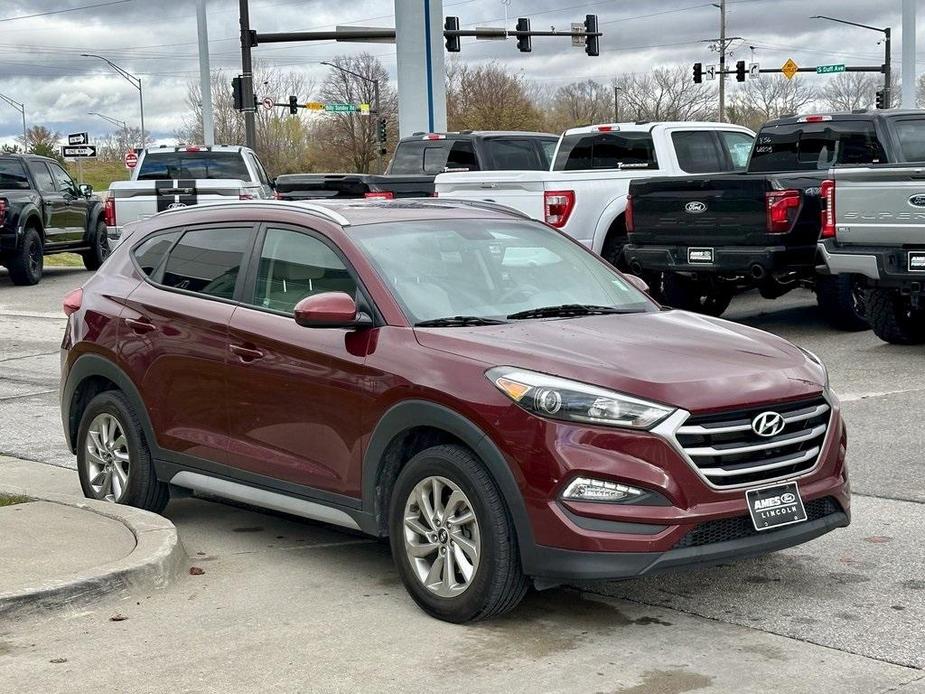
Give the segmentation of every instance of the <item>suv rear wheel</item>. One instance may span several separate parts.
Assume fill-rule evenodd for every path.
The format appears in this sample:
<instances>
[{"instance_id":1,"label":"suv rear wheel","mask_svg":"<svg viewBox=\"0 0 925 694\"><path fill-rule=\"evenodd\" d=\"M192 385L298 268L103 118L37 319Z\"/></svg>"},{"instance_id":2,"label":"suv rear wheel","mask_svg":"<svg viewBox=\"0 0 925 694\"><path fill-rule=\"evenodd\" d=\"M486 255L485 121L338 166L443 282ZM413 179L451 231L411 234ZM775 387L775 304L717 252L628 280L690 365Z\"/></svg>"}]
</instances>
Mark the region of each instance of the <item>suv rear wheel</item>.
<instances>
[{"instance_id":1,"label":"suv rear wheel","mask_svg":"<svg viewBox=\"0 0 925 694\"><path fill-rule=\"evenodd\" d=\"M78 430L77 466L82 489L86 497L94 499L133 506L158 513L163 510L169 499L169 486L157 480L151 457L140 422L123 394L118 391L104 391L92 399L83 413Z\"/></svg>"},{"instance_id":2,"label":"suv rear wheel","mask_svg":"<svg viewBox=\"0 0 925 694\"><path fill-rule=\"evenodd\" d=\"M870 292L868 302L868 314L873 331L880 339L893 344L911 345L925 343L925 308L913 309L910 300L889 289L875 288Z\"/></svg>"},{"instance_id":3,"label":"suv rear wheel","mask_svg":"<svg viewBox=\"0 0 925 694\"><path fill-rule=\"evenodd\" d=\"M718 317L727 309L735 293L733 289L716 285L703 281L674 273L666 273L663 282L662 294L665 304L674 308L696 312Z\"/></svg>"},{"instance_id":4,"label":"suv rear wheel","mask_svg":"<svg viewBox=\"0 0 925 694\"><path fill-rule=\"evenodd\" d=\"M524 596L528 585L521 569L515 532L504 502L487 470L468 449L455 445L441 445L424 450L412 458L402 470L395 484L390 504L389 527L392 552L402 581L416 603L430 615L449 622L462 623L497 616L514 608Z\"/></svg>"},{"instance_id":5,"label":"suv rear wheel","mask_svg":"<svg viewBox=\"0 0 925 694\"><path fill-rule=\"evenodd\" d=\"M5 260L12 282L17 285L25 286L38 284L42 276L44 259L44 252L41 234L35 227L27 227L25 231L19 247L8 256Z\"/></svg>"},{"instance_id":6,"label":"suv rear wheel","mask_svg":"<svg viewBox=\"0 0 925 694\"><path fill-rule=\"evenodd\" d=\"M858 279L850 275L817 275L815 289L817 298L817 302L827 322L837 329L848 331L858 331L870 329L867 319L867 296L863 285Z\"/></svg>"}]
</instances>

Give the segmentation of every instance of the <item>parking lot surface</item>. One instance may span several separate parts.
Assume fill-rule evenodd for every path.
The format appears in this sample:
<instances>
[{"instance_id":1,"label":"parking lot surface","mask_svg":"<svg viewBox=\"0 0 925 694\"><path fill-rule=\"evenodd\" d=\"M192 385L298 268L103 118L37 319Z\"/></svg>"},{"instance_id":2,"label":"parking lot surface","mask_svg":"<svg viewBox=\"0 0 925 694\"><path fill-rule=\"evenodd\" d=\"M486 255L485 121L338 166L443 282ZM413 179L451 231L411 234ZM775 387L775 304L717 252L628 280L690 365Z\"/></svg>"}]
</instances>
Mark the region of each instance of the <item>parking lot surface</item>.
<instances>
[{"instance_id":1,"label":"parking lot surface","mask_svg":"<svg viewBox=\"0 0 925 694\"><path fill-rule=\"evenodd\" d=\"M924 692L925 684L925 488L921 481L924 435L918 419L925 396L925 348L886 345L869 332L839 334L823 324L810 293L795 292L772 303L751 295L737 299L725 317L777 333L818 354L828 365L833 388L841 397L849 431L849 461L854 500L852 525L803 546L735 564L632 581L559 588L530 595L521 607L503 619L464 628L440 623L419 612L398 582L386 545L318 524L197 499L174 500L164 514L176 524L191 562L206 572L151 595L116 596L93 608L0 625L0 691L15 691L27 680L36 691L121 691L120 678L131 672L134 691L406 691L462 682L471 690L680 692L695 691L769 691ZM60 482L78 492L73 458L64 445L58 409L58 350L65 321L59 305L65 293L89 277L83 270L51 268L37 287L13 287L0 269L0 454L54 466ZM127 620L109 621L118 612Z\"/></svg>"}]
</instances>

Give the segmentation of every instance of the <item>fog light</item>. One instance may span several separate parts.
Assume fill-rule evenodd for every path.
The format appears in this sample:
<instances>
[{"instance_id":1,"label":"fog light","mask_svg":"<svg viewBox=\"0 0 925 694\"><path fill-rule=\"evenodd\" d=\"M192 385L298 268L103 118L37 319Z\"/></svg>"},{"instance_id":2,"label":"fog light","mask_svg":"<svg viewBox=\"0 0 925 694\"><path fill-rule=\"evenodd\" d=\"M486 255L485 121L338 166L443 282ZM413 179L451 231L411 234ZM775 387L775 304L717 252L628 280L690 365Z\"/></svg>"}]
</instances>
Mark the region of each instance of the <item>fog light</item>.
<instances>
[{"instance_id":1,"label":"fog light","mask_svg":"<svg viewBox=\"0 0 925 694\"><path fill-rule=\"evenodd\" d=\"M566 488L562 494L562 498L575 501L587 501L620 502L643 495L644 491L633 487L608 481L590 478L578 477L573 480Z\"/></svg>"}]
</instances>

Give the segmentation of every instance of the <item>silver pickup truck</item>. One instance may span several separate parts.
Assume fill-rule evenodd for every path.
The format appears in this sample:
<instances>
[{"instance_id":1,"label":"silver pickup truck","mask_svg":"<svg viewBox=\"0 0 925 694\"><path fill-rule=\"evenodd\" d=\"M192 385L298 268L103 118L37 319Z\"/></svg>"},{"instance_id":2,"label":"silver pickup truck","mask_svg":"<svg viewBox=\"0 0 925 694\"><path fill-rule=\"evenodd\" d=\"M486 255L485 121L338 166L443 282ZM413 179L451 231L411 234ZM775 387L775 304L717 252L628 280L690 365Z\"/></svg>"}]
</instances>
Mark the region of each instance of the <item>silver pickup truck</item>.
<instances>
[{"instance_id":1,"label":"silver pickup truck","mask_svg":"<svg viewBox=\"0 0 925 694\"><path fill-rule=\"evenodd\" d=\"M822 201L822 227L818 251L831 274L847 274L863 279L861 286L866 286L866 313L875 334L886 342L897 344L919 344L925 342L925 165L888 165L831 170L829 179L822 183L820 193Z\"/></svg>"}]
</instances>

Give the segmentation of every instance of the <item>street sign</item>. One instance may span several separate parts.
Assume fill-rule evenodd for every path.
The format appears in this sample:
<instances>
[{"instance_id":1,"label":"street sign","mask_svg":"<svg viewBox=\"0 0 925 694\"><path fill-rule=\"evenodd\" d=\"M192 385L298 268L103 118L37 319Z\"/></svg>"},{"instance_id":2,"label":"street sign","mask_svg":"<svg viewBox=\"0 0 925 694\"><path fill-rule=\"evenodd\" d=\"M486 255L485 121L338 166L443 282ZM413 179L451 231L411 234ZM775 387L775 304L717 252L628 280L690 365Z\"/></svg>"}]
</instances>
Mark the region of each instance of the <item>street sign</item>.
<instances>
[{"instance_id":1,"label":"street sign","mask_svg":"<svg viewBox=\"0 0 925 694\"><path fill-rule=\"evenodd\" d=\"M262 104L265 109L269 111L273 109L275 105L274 100L269 97L265 97L262 101Z\"/></svg>"},{"instance_id":2,"label":"street sign","mask_svg":"<svg viewBox=\"0 0 925 694\"><path fill-rule=\"evenodd\" d=\"M123 158L124 165L129 169L134 169L138 162L138 157L137 153L133 150L128 150L125 154Z\"/></svg>"},{"instance_id":3,"label":"street sign","mask_svg":"<svg viewBox=\"0 0 925 694\"><path fill-rule=\"evenodd\" d=\"M816 74L831 74L845 72L846 68L845 64L831 64L829 65L821 65L816 67Z\"/></svg>"},{"instance_id":4,"label":"street sign","mask_svg":"<svg viewBox=\"0 0 925 694\"><path fill-rule=\"evenodd\" d=\"M325 104L325 110L329 112L348 113L360 111L359 105L351 103L338 103L329 103Z\"/></svg>"},{"instance_id":5,"label":"street sign","mask_svg":"<svg viewBox=\"0 0 925 694\"><path fill-rule=\"evenodd\" d=\"M788 59L780 69L783 74L789 79L792 79L798 70L798 65L794 62L792 58L788 58Z\"/></svg>"},{"instance_id":6,"label":"street sign","mask_svg":"<svg viewBox=\"0 0 925 694\"><path fill-rule=\"evenodd\" d=\"M325 104L322 102L307 102L304 106L306 109L314 111L321 111L325 110Z\"/></svg>"},{"instance_id":7,"label":"street sign","mask_svg":"<svg viewBox=\"0 0 925 694\"><path fill-rule=\"evenodd\" d=\"M84 132L80 133L68 134L68 145L87 145L89 142L88 132Z\"/></svg>"},{"instance_id":8,"label":"street sign","mask_svg":"<svg viewBox=\"0 0 925 694\"><path fill-rule=\"evenodd\" d=\"M761 75L760 71L760 67L759 63L751 63L749 66L749 78L754 79L759 79Z\"/></svg>"},{"instance_id":9,"label":"street sign","mask_svg":"<svg viewBox=\"0 0 925 694\"><path fill-rule=\"evenodd\" d=\"M715 79L717 67L714 63L713 65L707 65L705 68L704 73L707 79L711 80Z\"/></svg>"},{"instance_id":10,"label":"street sign","mask_svg":"<svg viewBox=\"0 0 925 694\"><path fill-rule=\"evenodd\" d=\"M61 155L65 158L92 158L96 157L96 146L88 145L73 146L67 145L63 145L61 148Z\"/></svg>"}]
</instances>

